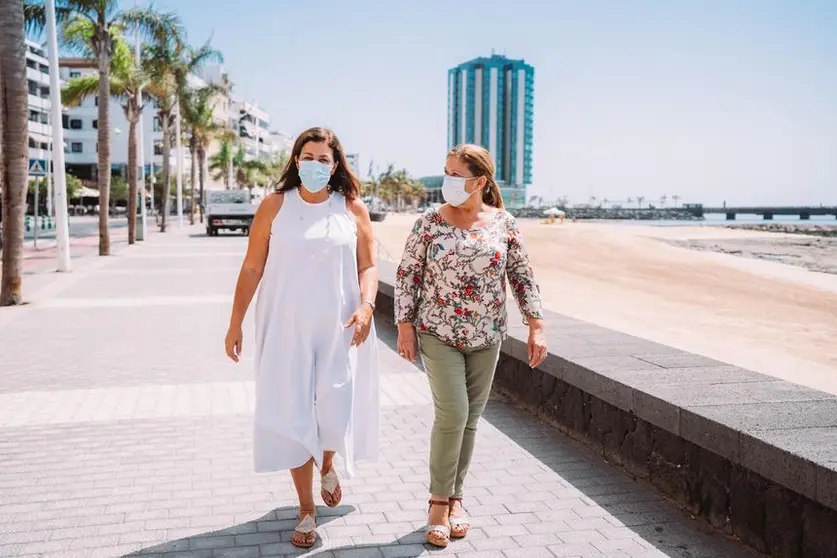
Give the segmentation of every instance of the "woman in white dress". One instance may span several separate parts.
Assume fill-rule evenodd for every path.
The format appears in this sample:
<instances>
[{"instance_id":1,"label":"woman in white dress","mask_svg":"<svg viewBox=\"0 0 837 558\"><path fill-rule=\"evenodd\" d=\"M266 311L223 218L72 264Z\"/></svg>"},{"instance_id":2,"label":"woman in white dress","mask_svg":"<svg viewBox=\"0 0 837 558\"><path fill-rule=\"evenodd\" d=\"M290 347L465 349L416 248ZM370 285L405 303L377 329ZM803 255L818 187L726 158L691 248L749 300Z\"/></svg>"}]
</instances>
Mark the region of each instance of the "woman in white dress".
<instances>
[{"instance_id":1,"label":"woman in white dress","mask_svg":"<svg viewBox=\"0 0 837 558\"><path fill-rule=\"evenodd\" d=\"M242 322L258 286L259 295L256 307L254 462L256 472L290 470L299 497L300 521L293 535L292 544L307 548L316 542L316 509L313 494L313 471L316 463L321 475L321 498L330 508L339 505L342 494L334 464L335 453L342 457L344 475L351 476L356 459L375 459L378 449L379 410L376 341L373 321L377 284L372 228L369 212L359 197L359 182L350 169L338 138L329 129L312 128L299 135L275 193L268 196L258 207L251 229L248 249L237 282L230 324L225 343L226 354L237 363L242 351Z\"/></svg>"}]
</instances>

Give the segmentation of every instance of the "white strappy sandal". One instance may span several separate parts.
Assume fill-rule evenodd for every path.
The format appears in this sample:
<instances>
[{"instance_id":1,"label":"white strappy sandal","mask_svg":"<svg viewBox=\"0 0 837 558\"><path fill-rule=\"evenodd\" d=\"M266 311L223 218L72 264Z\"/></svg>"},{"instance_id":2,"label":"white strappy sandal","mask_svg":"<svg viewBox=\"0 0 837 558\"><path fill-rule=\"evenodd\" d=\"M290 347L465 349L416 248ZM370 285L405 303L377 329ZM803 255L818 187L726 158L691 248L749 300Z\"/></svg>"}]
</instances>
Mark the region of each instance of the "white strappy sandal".
<instances>
[{"instance_id":1,"label":"white strappy sandal","mask_svg":"<svg viewBox=\"0 0 837 558\"><path fill-rule=\"evenodd\" d=\"M333 465L326 474L321 476L321 496L325 504L329 507L335 507L339 505L342 500L342 489L339 497L335 497L335 492L340 486L339 479L335 471Z\"/></svg>"},{"instance_id":2,"label":"white strappy sandal","mask_svg":"<svg viewBox=\"0 0 837 558\"><path fill-rule=\"evenodd\" d=\"M304 512L300 511L301 520L294 530L294 533L303 535L302 540L304 542L298 542L298 538L292 538L291 541L294 546L305 549L313 547L316 542L317 535L316 530L317 527L315 518L313 512Z\"/></svg>"},{"instance_id":3,"label":"white strappy sandal","mask_svg":"<svg viewBox=\"0 0 837 558\"><path fill-rule=\"evenodd\" d=\"M426 531L426 542L434 546L441 548L445 548L449 545L451 531L449 526L445 525L437 525L428 523L425 529ZM434 505L439 506L449 507L449 503L445 501L430 500L428 514ZM435 532L436 536L433 536Z\"/></svg>"}]
</instances>

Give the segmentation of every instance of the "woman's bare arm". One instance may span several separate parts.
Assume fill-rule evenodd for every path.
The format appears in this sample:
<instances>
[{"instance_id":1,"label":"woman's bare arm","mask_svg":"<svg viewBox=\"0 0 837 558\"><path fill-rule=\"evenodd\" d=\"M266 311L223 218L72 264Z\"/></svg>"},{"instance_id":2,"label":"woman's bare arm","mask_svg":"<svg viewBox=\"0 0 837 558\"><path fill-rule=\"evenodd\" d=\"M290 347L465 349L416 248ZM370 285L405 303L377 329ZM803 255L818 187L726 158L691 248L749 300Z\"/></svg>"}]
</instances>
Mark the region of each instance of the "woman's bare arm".
<instances>
[{"instance_id":1,"label":"woman's bare arm","mask_svg":"<svg viewBox=\"0 0 837 558\"><path fill-rule=\"evenodd\" d=\"M283 199L283 194L272 194L262 201L256 213L251 227L247 252L241 267L236 286L230 322L230 327L241 327L247 311L263 274L267 258L272 224L274 219L281 207Z\"/></svg>"},{"instance_id":2,"label":"woman's bare arm","mask_svg":"<svg viewBox=\"0 0 837 558\"><path fill-rule=\"evenodd\" d=\"M355 216L358 230L357 253L358 275L362 301L374 302L377 294L378 286L378 276L375 258L374 238L371 220L368 209L360 199L356 199L349 203L349 208Z\"/></svg>"},{"instance_id":3,"label":"woman's bare arm","mask_svg":"<svg viewBox=\"0 0 837 558\"><path fill-rule=\"evenodd\" d=\"M355 217L357 225L357 256L358 276L361 298L360 306L346 325L348 327L355 323L355 333L352 341L352 345L359 345L366 340L371 330L371 323L378 287L378 273L374 253L374 239L370 216L367 208L361 200L355 199L348 203L349 209Z\"/></svg>"}]
</instances>

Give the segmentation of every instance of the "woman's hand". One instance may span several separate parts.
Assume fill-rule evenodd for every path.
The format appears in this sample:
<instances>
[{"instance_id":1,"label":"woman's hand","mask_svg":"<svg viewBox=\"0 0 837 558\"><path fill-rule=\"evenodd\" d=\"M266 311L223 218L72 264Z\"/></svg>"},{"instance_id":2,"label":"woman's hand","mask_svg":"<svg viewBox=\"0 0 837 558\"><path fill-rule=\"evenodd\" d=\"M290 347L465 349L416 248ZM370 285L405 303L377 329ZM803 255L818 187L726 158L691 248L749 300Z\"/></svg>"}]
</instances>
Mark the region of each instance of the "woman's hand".
<instances>
[{"instance_id":1,"label":"woman's hand","mask_svg":"<svg viewBox=\"0 0 837 558\"><path fill-rule=\"evenodd\" d=\"M360 307L356 310L349 320L345 325L345 328L348 328L354 324L355 328L351 346L358 346L367 340L371 329L373 310L370 304L362 303Z\"/></svg>"},{"instance_id":2,"label":"woman's hand","mask_svg":"<svg viewBox=\"0 0 837 558\"><path fill-rule=\"evenodd\" d=\"M399 354L402 358L412 362L416 359L418 351L418 344L414 326L410 323L398 323L397 349Z\"/></svg>"},{"instance_id":3,"label":"woman's hand","mask_svg":"<svg viewBox=\"0 0 837 558\"><path fill-rule=\"evenodd\" d=\"M543 320L535 319L529 319L529 325L528 352L529 366L534 369L544 362L548 354L544 329Z\"/></svg>"},{"instance_id":4,"label":"woman's hand","mask_svg":"<svg viewBox=\"0 0 837 558\"><path fill-rule=\"evenodd\" d=\"M227 356L237 364L242 351L242 341L243 335L241 326L236 326L231 324L225 338L225 351Z\"/></svg>"}]
</instances>

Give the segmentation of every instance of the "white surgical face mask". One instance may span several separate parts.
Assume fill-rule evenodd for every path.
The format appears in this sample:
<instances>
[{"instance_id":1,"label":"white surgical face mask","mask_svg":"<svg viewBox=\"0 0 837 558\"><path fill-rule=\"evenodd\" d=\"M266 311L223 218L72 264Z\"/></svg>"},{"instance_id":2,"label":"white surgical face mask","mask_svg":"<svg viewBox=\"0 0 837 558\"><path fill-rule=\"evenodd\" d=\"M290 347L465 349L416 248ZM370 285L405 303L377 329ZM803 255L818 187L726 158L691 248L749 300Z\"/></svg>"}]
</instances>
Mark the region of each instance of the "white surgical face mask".
<instances>
[{"instance_id":1,"label":"white surgical face mask","mask_svg":"<svg viewBox=\"0 0 837 558\"><path fill-rule=\"evenodd\" d=\"M448 204L454 207L460 206L466 202L472 194L479 190L469 193L465 190L465 184L468 179L463 177L456 177L445 175L443 180L442 189L442 193L445 200Z\"/></svg>"}]
</instances>

